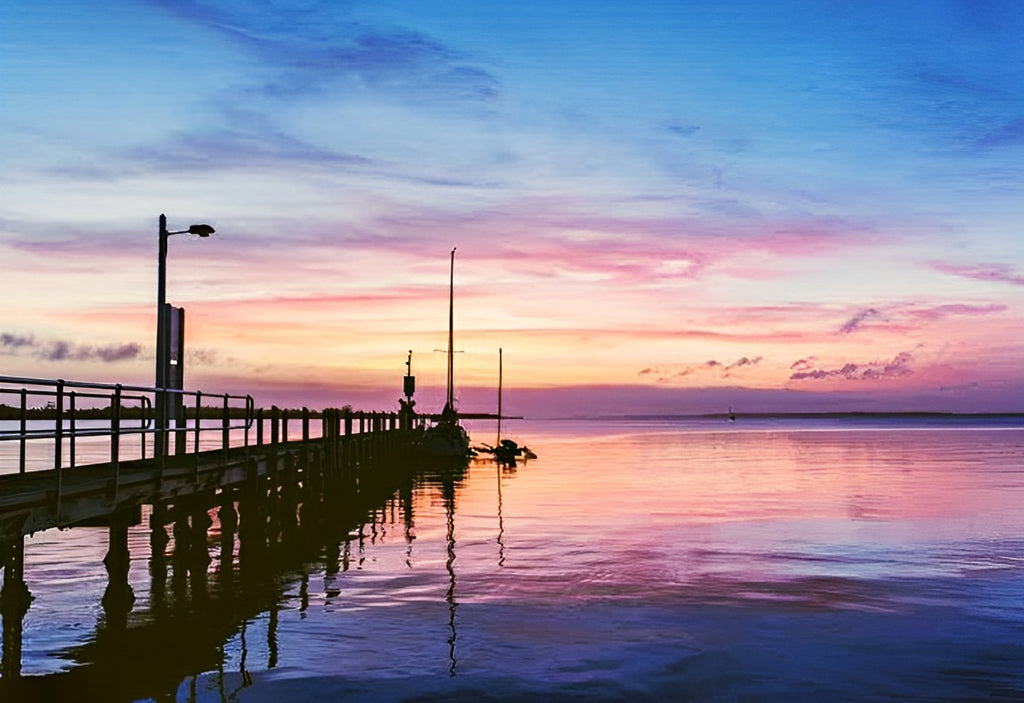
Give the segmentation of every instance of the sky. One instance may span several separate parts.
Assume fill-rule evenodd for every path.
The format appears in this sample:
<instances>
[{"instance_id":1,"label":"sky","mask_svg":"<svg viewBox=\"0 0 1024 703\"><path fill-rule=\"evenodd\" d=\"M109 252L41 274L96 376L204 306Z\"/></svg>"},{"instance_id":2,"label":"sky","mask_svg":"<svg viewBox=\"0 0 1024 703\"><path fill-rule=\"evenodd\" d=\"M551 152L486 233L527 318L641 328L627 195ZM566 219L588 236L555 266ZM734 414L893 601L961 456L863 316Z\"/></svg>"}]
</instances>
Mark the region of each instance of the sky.
<instances>
[{"instance_id":1,"label":"sky","mask_svg":"<svg viewBox=\"0 0 1024 703\"><path fill-rule=\"evenodd\" d=\"M693 0L344 1L120 0L9 0L0 11L0 375L153 384L158 216L165 212L172 231L207 222L217 233L208 239L174 235L169 242L167 300L186 309L186 387L213 392L251 393L259 404L395 408L410 349L421 410L443 405L450 250L455 247L456 393L463 411L494 410L501 348L506 411L534 416L664 412L679 413L847 410L1024 411L1024 6L1016 0Z\"/></svg>"}]
</instances>

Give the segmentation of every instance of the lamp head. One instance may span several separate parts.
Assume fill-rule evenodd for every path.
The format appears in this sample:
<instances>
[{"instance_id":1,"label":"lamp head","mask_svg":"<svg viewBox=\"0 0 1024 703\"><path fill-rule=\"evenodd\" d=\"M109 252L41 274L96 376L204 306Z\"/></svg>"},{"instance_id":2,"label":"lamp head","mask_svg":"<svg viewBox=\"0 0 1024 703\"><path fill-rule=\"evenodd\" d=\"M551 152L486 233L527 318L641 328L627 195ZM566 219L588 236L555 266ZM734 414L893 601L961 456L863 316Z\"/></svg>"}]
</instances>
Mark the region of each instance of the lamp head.
<instances>
[{"instance_id":1,"label":"lamp head","mask_svg":"<svg viewBox=\"0 0 1024 703\"><path fill-rule=\"evenodd\" d=\"M188 228L187 233L201 237L208 237L215 232L214 228L207 224L193 224Z\"/></svg>"}]
</instances>

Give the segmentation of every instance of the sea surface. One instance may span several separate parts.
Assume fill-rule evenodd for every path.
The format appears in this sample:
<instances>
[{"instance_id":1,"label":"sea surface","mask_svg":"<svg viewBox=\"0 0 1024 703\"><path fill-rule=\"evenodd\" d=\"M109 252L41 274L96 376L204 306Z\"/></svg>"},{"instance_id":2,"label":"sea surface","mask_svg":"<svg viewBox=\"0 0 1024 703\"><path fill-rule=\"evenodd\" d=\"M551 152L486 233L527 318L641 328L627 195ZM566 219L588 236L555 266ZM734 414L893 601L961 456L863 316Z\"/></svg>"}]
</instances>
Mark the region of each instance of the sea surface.
<instances>
[{"instance_id":1,"label":"sea surface","mask_svg":"<svg viewBox=\"0 0 1024 703\"><path fill-rule=\"evenodd\" d=\"M106 583L104 527L38 533L26 542L26 580L34 598L24 621L21 672L42 682L121 661L135 683L131 699L162 701L759 701L1024 700L1024 423L1021 418L880 418L740 419L736 421L675 419L520 421L505 425L503 434L529 446L539 456L510 468L475 460L463 475L421 475L342 534L252 585L234 613L203 613L195 598L182 598L183 610L158 616L146 524L131 528L131 582L137 599L121 625L158 634L109 646L112 616L100 605ZM210 540L209 589L216 594L235 554ZM493 424L470 424L474 441L494 443Z\"/></svg>"}]
</instances>

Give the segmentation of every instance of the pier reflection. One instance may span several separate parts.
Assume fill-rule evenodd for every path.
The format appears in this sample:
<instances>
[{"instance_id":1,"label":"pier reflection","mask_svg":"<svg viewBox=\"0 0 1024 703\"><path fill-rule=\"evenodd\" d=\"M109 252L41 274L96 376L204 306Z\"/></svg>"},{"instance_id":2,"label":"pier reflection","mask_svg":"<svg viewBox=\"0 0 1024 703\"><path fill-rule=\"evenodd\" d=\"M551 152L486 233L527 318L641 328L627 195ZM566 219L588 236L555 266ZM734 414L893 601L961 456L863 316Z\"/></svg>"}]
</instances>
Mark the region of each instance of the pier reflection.
<instances>
[{"instance_id":1,"label":"pier reflection","mask_svg":"<svg viewBox=\"0 0 1024 703\"><path fill-rule=\"evenodd\" d=\"M149 516L148 603L135 608L136 596L129 582L128 516L110 517L110 546L105 563L108 579L93 637L58 654L75 665L68 671L40 676L21 676L22 625L30 597L23 578L24 542L11 542L4 551L3 642L0 700L35 701L82 700L118 701L195 699L197 673L218 671L223 700L233 695L225 681L244 687L251 683L251 667L274 669L278 664L279 609L288 592L297 586L301 612L309 606L309 572L323 569L326 600L338 597L342 589L335 582L339 573L350 569L354 540L359 560L365 557L366 542L385 538L389 506L392 521L400 520L408 536L413 523L414 467L398 462L390 466L346 473L328 485L305 485L302 481L256 482L236 490L217 489L154 505ZM265 660L255 664L249 649L253 621L266 622ZM241 645L238 675L225 676L225 645L237 638ZM454 605L454 574L450 596Z\"/></svg>"}]
</instances>

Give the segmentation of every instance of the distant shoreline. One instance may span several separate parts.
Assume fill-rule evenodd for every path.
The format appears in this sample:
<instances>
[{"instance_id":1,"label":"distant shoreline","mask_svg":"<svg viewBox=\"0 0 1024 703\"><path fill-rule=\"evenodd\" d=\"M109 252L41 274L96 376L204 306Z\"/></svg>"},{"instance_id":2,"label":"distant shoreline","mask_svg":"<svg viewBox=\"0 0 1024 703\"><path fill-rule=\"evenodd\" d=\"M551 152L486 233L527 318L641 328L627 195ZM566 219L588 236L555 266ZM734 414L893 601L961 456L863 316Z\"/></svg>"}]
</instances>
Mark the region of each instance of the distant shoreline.
<instances>
[{"instance_id":1,"label":"distant shoreline","mask_svg":"<svg viewBox=\"0 0 1024 703\"><path fill-rule=\"evenodd\" d=\"M832 411L828 412L757 412L733 414L737 422L746 419L993 419L997 418L1006 419L1018 418L1024 420L1024 412L993 412L969 413L918 411L896 412L861 411ZM603 421L630 420L729 420L730 413L720 412L718 413L686 414L663 414L659 413L587 416L573 416L527 419L570 421L574 420Z\"/></svg>"}]
</instances>

